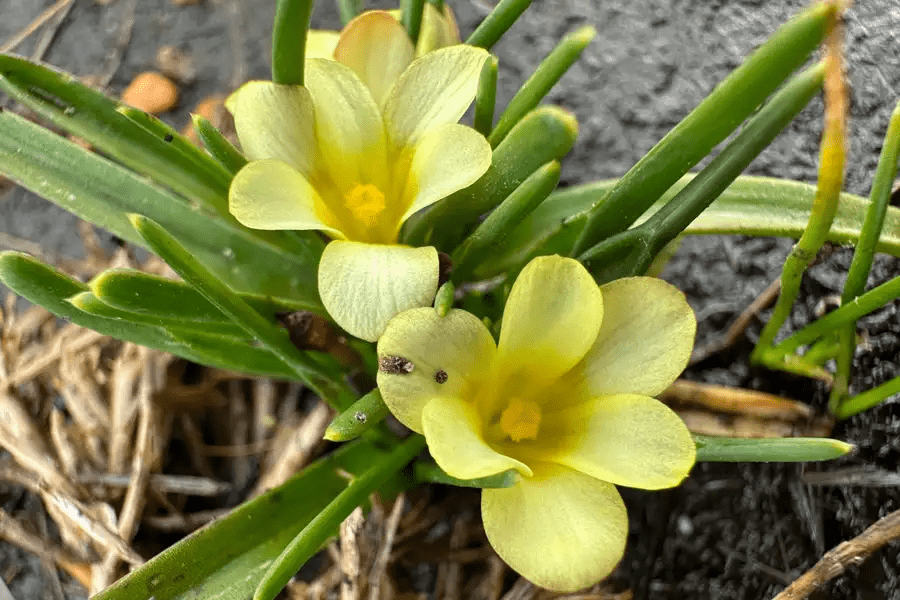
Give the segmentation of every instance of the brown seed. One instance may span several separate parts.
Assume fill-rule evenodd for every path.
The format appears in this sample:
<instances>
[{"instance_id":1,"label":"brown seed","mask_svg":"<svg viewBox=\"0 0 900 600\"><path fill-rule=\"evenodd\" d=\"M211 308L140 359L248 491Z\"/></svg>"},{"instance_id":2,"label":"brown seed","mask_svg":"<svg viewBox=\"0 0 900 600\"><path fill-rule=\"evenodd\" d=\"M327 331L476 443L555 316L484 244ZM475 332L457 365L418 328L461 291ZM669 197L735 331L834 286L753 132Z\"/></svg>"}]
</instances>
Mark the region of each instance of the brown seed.
<instances>
[{"instance_id":1,"label":"brown seed","mask_svg":"<svg viewBox=\"0 0 900 600\"><path fill-rule=\"evenodd\" d=\"M152 114L157 114L168 111L176 105L178 100L178 90L174 83L162 74L155 72L143 72L136 76L122 94L122 101L134 107Z\"/></svg>"},{"instance_id":2,"label":"brown seed","mask_svg":"<svg viewBox=\"0 0 900 600\"><path fill-rule=\"evenodd\" d=\"M445 384L448 379L448 375L445 371L441 369L436 372L434 376L435 381L439 384Z\"/></svg>"},{"instance_id":3,"label":"brown seed","mask_svg":"<svg viewBox=\"0 0 900 600\"><path fill-rule=\"evenodd\" d=\"M396 356L385 356L379 358L379 370L384 373L391 374L398 374L403 375L411 373L414 369L414 364L410 361L402 357Z\"/></svg>"}]
</instances>

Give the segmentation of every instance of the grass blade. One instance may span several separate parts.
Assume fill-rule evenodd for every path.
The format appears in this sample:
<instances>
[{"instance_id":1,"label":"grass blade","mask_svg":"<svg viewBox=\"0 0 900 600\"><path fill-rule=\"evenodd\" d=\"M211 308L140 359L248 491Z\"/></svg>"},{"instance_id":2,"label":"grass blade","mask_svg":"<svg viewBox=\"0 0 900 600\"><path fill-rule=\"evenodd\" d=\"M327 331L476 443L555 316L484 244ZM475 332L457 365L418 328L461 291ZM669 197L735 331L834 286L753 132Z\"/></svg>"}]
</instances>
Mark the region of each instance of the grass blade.
<instances>
[{"instance_id":1,"label":"grass blade","mask_svg":"<svg viewBox=\"0 0 900 600\"><path fill-rule=\"evenodd\" d=\"M801 462L831 460L845 455L855 449L854 445L828 438L769 438L765 439L747 438L725 438L706 436L694 436L697 447L697 461L716 462Z\"/></svg>"}]
</instances>

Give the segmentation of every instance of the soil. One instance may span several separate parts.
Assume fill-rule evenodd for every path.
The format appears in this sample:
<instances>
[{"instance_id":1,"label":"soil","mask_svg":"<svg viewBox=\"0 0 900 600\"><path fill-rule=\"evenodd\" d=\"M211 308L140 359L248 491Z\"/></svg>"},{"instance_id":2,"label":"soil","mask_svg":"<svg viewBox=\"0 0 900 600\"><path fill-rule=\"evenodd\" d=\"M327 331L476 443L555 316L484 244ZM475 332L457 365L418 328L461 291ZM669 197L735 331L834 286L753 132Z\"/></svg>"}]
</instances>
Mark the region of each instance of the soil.
<instances>
[{"instance_id":1,"label":"soil","mask_svg":"<svg viewBox=\"0 0 900 600\"><path fill-rule=\"evenodd\" d=\"M700 463L682 487L662 492L623 490L632 523L628 552L612 579L617 587L633 589L635 598L717 598L753 599L770 598L837 544L854 536L900 505L897 487L809 486L799 478L806 471L828 471L851 466L874 466L896 472L900 453L900 406L895 399L837 425L833 436L856 444L858 452L840 461L809 465ZM564 34L583 24L594 24L599 36L547 99L574 111L581 125L580 140L563 166L563 186L621 175L781 23L807 3L797 0L776 2L723 0L538 0L494 50L501 64L498 106L504 106L518 86ZM229 92L242 78L267 78L273 2L266 0L213 0L181 7L168 0L114 0L107 4L77 0L45 59L78 75L105 74L124 19L134 9L134 30L111 80L111 92L120 92L137 73L152 68L157 47L170 43L189 53L199 74L193 83L181 86L182 104L165 119L182 128L192 107L208 94ZM848 77L852 85L850 154L846 190L866 196L888 119L900 89L899 12L893 0L858 2L847 14ZM712 341L777 276L792 242L787 240L735 237L688 238L663 275L685 292L699 318L698 344ZM823 384L747 366L747 356L761 327L755 323L738 346L687 371L688 378L774 392L824 409L828 394ZM81 253L74 217L30 193L15 188L0 197L0 232L36 241L49 253L78 257ZM822 106L817 98L747 171L814 183ZM900 301L860 322L870 341L855 357L853 390L862 391L900 374ZM817 598L900 599L900 543L894 542L823 588ZM809 272L789 327L798 328L812 319L821 300L839 293L852 253L839 248ZM53 0L0 0L0 40L6 40L51 4ZM35 561L7 582L18 600L41 596L40 569ZM465 36L491 6L484 0L460 0L452 3ZM899 260L880 256L869 283L873 285L900 274ZM337 12L324 0L315 10L315 27L338 28ZM0 543L0 574L22 562L22 553ZM7 511L16 509L16 495L2 491L0 503ZM34 43L29 39L18 52L29 55Z\"/></svg>"}]
</instances>

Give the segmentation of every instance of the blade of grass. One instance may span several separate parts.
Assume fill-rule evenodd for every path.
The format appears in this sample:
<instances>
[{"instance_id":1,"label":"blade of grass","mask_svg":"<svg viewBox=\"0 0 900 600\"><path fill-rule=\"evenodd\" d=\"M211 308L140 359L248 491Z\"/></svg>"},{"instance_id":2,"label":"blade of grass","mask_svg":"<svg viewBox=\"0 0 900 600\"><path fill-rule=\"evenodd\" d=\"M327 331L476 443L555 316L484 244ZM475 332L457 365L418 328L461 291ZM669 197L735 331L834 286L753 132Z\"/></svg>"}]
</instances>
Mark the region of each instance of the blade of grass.
<instances>
[{"instance_id":1,"label":"blade of grass","mask_svg":"<svg viewBox=\"0 0 900 600\"><path fill-rule=\"evenodd\" d=\"M535 71L516 93L492 130L488 139L492 147L496 147L522 118L534 109L579 57L583 51L596 35L596 30L590 26L585 26L567 35L541 63Z\"/></svg>"},{"instance_id":2,"label":"blade of grass","mask_svg":"<svg viewBox=\"0 0 900 600\"><path fill-rule=\"evenodd\" d=\"M716 87L702 102L643 157L604 197L590 213L587 222L573 248L572 255L578 255L610 236L626 229L672 185L732 132L798 67L823 39L838 10L836 2L815 4L781 27L740 66Z\"/></svg>"},{"instance_id":3,"label":"blade of grass","mask_svg":"<svg viewBox=\"0 0 900 600\"><path fill-rule=\"evenodd\" d=\"M501 0L492 11L479 25L464 43L470 45L490 49L518 19L530 5L532 0Z\"/></svg>"},{"instance_id":4,"label":"blade of grass","mask_svg":"<svg viewBox=\"0 0 900 600\"><path fill-rule=\"evenodd\" d=\"M318 550L328 537L336 531L340 523L375 490L412 460L425 446L425 439L422 435L415 434L396 447L391 453L379 460L372 461L371 465L364 473L357 477L320 512L308 524L294 539L272 564L263 577L253 596L253 600L273 600L304 563Z\"/></svg>"},{"instance_id":5,"label":"blade of grass","mask_svg":"<svg viewBox=\"0 0 900 600\"><path fill-rule=\"evenodd\" d=\"M435 463L427 461L419 461L414 464L414 476L417 481L472 488L507 488L519 482L521 478L517 471L511 469L492 476L468 480L463 480L450 476Z\"/></svg>"},{"instance_id":6,"label":"blade of grass","mask_svg":"<svg viewBox=\"0 0 900 600\"><path fill-rule=\"evenodd\" d=\"M837 406L834 412L835 417L840 420L846 419L852 416L875 407L890 397L900 393L900 377L896 377L876 387L846 399Z\"/></svg>"},{"instance_id":7,"label":"blade of grass","mask_svg":"<svg viewBox=\"0 0 900 600\"><path fill-rule=\"evenodd\" d=\"M274 83L286 85L304 85L306 40L313 6L313 0L277 0L272 35L272 79Z\"/></svg>"},{"instance_id":8,"label":"blade of grass","mask_svg":"<svg viewBox=\"0 0 900 600\"><path fill-rule=\"evenodd\" d=\"M328 427L323 437L327 440L337 442L349 441L360 436L372 427L380 422L390 413L378 389L375 389L365 395L336 417Z\"/></svg>"},{"instance_id":9,"label":"blade of grass","mask_svg":"<svg viewBox=\"0 0 900 600\"><path fill-rule=\"evenodd\" d=\"M855 449L854 445L828 438L771 438L765 439L743 438L724 438L694 435L697 446L697 462L801 462L829 460L841 457Z\"/></svg>"},{"instance_id":10,"label":"blade of grass","mask_svg":"<svg viewBox=\"0 0 900 600\"><path fill-rule=\"evenodd\" d=\"M201 115L193 114L192 119L193 125L200 139L211 156L217 160L231 175L235 175L247 162L246 158L224 137L220 131Z\"/></svg>"}]
</instances>

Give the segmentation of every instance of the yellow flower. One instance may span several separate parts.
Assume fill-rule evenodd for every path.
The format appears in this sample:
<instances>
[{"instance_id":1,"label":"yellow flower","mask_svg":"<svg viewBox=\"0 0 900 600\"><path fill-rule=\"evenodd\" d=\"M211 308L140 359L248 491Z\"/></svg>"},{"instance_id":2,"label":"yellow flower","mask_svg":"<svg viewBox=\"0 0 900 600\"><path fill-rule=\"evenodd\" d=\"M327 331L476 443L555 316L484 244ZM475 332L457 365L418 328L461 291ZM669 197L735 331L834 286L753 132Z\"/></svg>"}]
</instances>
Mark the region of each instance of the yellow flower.
<instances>
[{"instance_id":1,"label":"yellow flower","mask_svg":"<svg viewBox=\"0 0 900 600\"><path fill-rule=\"evenodd\" d=\"M519 274L506 305L498 346L478 317L458 309L441 318L432 308L418 308L398 314L389 324L377 347L382 369L378 375L378 386L391 412L408 427L425 435L431 454L442 469L455 478L475 479L515 469L520 481L508 488L482 490L482 513L486 535L500 556L513 568L538 585L557 591L574 591L593 584L611 572L624 553L628 517L615 485L652 489L675 486L687 475L695 460L695 446L685 425L674 412L654 398L681 373L690 355L697 324L681 292L659 279L644 277L624 278L599 287L578 261L554 256L535 259ZM403 362L405 369L385 368Z\"/></svg>"},{"instance_id":2,"label":"yellow flower","mask_svg":"<svg viewBox=\"0 0 900 600\"><path fill-rule=\"evenodd\" d=\"M339 37L332 60L317 58L307 60L304 86L289 86L254 80L240 88L227 100L244 153L250 161L234 178L229 193L230 210L237 220L249 227L260 229L320 229L335 240L326 247L319 266L318 287L324 306L335 321L352 335L375 342L391 317L404 310L430 304L438 284L438 254L433 247L413 248L397 243L401 225L411 214L475 182L490 166L491 150L483 136L458 122L474 98L482 66L489 55L482 49L461 45L439 49L414 60L415 49L401 24L387 12L371 11L354 19Z\"/></svg>"}]
</instances>

